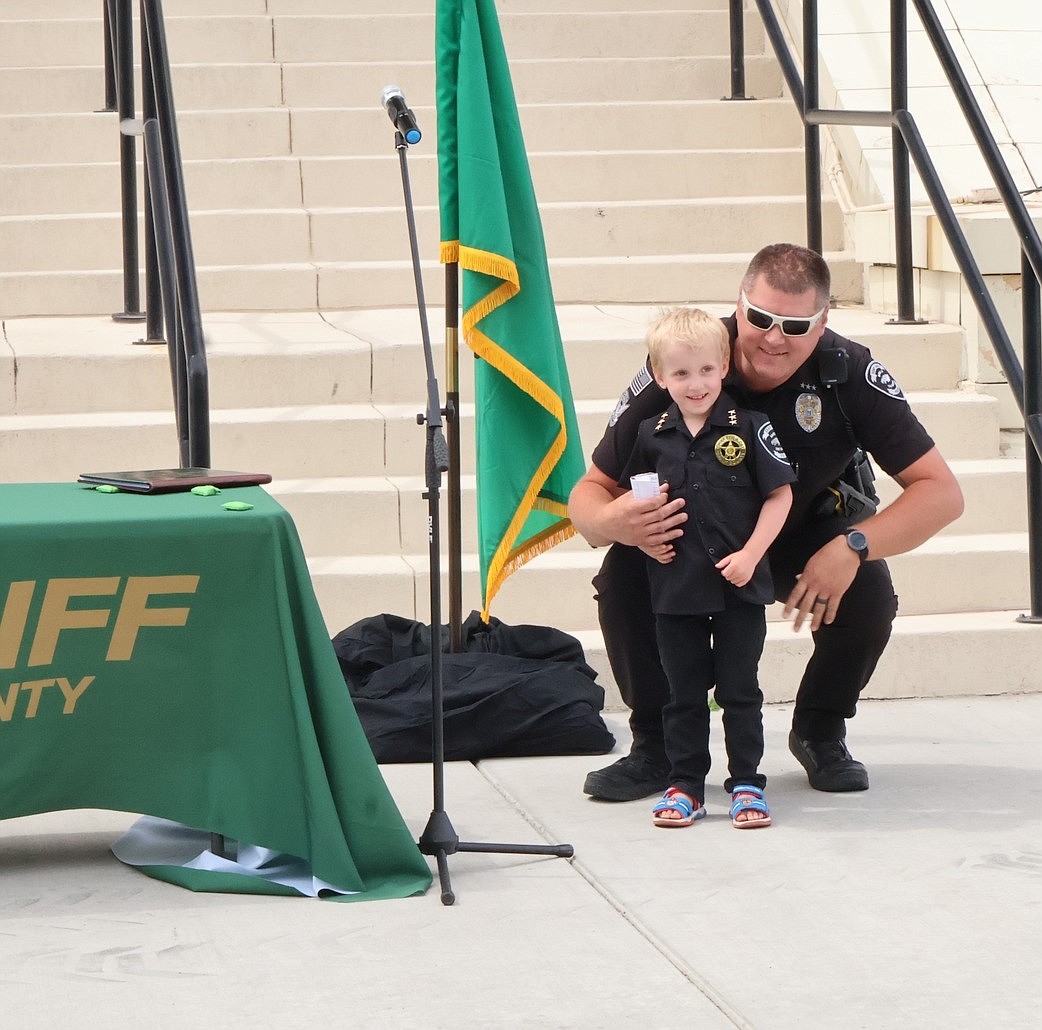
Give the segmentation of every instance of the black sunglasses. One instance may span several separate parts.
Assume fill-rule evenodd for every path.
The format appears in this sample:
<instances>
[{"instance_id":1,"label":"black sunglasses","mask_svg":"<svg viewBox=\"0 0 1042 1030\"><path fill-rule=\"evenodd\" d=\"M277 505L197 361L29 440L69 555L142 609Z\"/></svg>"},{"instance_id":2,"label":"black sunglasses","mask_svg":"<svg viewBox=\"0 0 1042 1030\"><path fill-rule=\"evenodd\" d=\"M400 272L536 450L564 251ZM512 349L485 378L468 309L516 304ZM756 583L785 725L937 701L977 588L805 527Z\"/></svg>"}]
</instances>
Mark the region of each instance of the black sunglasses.
<instances>
[{"instance_id":1,"label":"black sunglasses","mask_svg":"<svg viewBox=\"0 0 1042 1030\"><path fill-rule=\"evenodd\" d=\"M740 295L743 313L751 325L762 331L767 331L777 324L784 336L801 337L809 334L819 323L827 310L827 305L810 317L802 317L780 316L751 304L743 290Z\"/></svg>"}]
</instances>

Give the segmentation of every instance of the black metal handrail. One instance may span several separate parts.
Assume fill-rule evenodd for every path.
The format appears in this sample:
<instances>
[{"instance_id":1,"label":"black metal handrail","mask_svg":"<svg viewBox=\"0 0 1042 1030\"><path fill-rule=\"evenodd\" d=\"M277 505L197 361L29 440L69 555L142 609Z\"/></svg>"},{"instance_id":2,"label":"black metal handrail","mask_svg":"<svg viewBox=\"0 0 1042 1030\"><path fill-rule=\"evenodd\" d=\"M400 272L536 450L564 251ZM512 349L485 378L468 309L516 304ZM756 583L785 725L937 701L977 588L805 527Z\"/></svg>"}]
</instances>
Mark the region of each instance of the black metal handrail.
<instances>
[{"instance_id":1,"label":"black metal handrail","mask_svg":"<svg viewBox=\"0 0 1042 1030\"><path fill-rule=\"evenodd\" d=\"M140 0L140 16L143 122L136 121L134 113L132 0L104 0L106 106L112 108L108 91L113 85L120 124L120 161L124 263L124 312L112 317L122 320L146 318L148 342L163 340L164 328L169 356L181 467L210 467L210 431L208 374L195 267L161 0ZM140 133L144 139L146 313L138 313L138 247L135 138Z\"/></svg>"},{"instance_id":2,"label":"black metal handrail","mask_svg":"<svg viewBox=\"0 0 1042 1030\"><path fill-rule=\"evenodd\" d=\"M826 110L818 107L818 51L817 0L803 0L803 81L770 0L755 0L766 32L804 123L808 246L822 252L819 127L828 124L889 126L892 130L893 154L895 254L898 295L898 323L915 322L912 262L911 210L908 160L911 156L1020 410L1029 444L1026 449L1031 615L1021 620L1042 624L1042 365L1042 319L1039 297L1042 277L1042 242L933 8L931 0L913 0L923 26L976 141L1019 238L1021 250L1023 368L997 310L912 115L907 111L907 0L891 0L891 109L887 111ZM732 99L744 99L744 74L734 70L744 63L744 45L733 25L743 17L742 0L730 0Z\"/></svg>"}]
</instances>

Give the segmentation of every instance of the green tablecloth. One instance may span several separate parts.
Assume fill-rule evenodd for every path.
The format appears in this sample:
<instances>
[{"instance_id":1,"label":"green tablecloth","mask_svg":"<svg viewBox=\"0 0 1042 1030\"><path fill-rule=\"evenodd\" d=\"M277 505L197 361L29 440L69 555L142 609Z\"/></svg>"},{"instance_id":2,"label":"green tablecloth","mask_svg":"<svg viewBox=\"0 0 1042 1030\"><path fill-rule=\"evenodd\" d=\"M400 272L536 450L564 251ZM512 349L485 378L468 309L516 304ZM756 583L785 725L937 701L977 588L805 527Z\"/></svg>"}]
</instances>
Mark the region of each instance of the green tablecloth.
<instances>
[{"instance_id":1,"label":"green tablecloth","mask_svg":"<svg viewBox=\"0 0 1042 1030\"><path fill-rule=\"evenodd\" d=\"M218 496L106 494L75 484L0 484L0 818L84 807L146 813L304 860L316 877L360 898L399 897L426 890L431 873L389 795L355 715L313 592L295 529L287 512L258 486L224 491ZM245 876L154 866L147 871L196 889L271 892ZM228 511L221 506L229 500L249 502L251 511Z\"/></svg>"}]
</instances>

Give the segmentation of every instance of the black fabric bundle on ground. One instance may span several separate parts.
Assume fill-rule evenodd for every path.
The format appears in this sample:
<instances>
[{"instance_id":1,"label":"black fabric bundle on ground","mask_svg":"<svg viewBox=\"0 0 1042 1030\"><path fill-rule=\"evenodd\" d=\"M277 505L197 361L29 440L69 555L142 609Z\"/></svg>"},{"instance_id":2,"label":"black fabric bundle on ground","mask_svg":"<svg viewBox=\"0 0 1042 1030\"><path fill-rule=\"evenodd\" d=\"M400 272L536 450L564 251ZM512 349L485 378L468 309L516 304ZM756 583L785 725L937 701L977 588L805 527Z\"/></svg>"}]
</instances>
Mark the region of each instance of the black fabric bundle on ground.
<instances>
[{"instance_id":1,"label":"black fabric bundle on ground","mask_svg":"<svg viewBox=\"0 0 1042 1030\"><path fill-rule=\"evenodd\" d=\"M486 625L474 611L462 625L462 652L448 653L448 627L441 628L445 760L476 760L480 758L608 753L616 741L600 717L605 697L577 639L561 631L541 626L508 626L493 618ZM378 763L429 762L432 758L431 724L430 633L428 626L399 616L384 614L361 620L334 636L333 644L360 721Z\"/></svg>"}]
</instances>

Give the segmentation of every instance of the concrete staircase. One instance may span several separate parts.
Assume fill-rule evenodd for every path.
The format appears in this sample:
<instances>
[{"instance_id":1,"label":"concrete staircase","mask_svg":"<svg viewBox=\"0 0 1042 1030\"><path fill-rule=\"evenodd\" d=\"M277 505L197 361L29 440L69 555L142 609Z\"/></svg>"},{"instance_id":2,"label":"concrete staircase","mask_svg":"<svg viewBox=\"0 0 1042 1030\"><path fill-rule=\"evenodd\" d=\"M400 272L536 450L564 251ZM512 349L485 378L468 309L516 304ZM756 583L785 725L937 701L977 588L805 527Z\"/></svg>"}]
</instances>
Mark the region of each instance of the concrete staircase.
<instances>
[{"instance_id":1,"label":"concrete staircase","mask_svg":"<svg viewBox=\"0 0 1042 1030\"><path fill-rule=\"evenodd\" d=\"M336 0L170 0L165 4L211 373L213 461L221 467L264 468L276 476L272 490L296 518L330 632L383 610L427 619L426 502L421 498L424 435L414 418L424 405L423 365L393 133L378 103L382 87L394 81L406 92L426 135L408 154L429 299L443 295L437 245L432 39L430 0L406 0L384 15L374 0L354 0L347 15ZM748 256L766 241L804 238L800 128L771 59L750 57L746 86L757 102L727 103L726 6L721 0L674 0L667 11L630 12L621 0L503 0L499 5L544 225L584 447L589 452L623 386L642 359L642 330L659 303L689 302L727 313ZM0 375L0 459L6 480L70 480L87 470L177 463L165 348L132 345L141 330L110 321L122 301L115 115L93 113L102 101L100 4L90 0L55 0L43 21L32 0L7 0L0 24L0 310L5 344ZM969 504L965 518L916 552L893 560L903 615L872 689L881 697L1039 689L1037 629L1013 621L1028 604L1023 461L1000 431L996 399L963 388L963 331L951 326L895 327L860 307L862 271L845 250L841 214L831 200L826 207L827 253L837 281L833 327L869 345L897 376L963 482ZM577 540L551 551L507 582L492 611L504 621L554 624L579 635L615 703L589 585L601 556ZM809 645L774 613L762 680L772 701L791 697ZM464 462L464 611L479 604L473 521L471 361L462 355ZM762 52L762 35L754 13L747 20L747 50ZM440 342L443 311L430 307L431 339Z\"/></svg>"}]
</instances>

